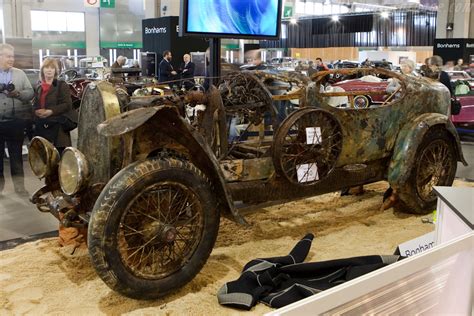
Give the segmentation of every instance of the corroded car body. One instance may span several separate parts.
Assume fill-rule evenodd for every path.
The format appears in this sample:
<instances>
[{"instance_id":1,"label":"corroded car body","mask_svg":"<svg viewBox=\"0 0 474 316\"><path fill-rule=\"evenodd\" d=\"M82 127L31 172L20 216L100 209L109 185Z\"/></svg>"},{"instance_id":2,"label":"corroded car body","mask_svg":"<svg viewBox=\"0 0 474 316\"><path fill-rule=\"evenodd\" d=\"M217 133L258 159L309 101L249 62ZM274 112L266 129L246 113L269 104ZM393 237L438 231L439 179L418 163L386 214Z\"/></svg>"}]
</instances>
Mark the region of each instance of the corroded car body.
<instances>
[{"instance_id":1,"label":"corroded car body","mask_svg":"<svg viewBox=\"0 0 474 316\"><path fill-rule=\"evenodd\" d=\"M189 282L200 270L208 258L216 238L221 214L245 225L245 221L233 203L237 200L247 204L294 199L325 193L380 180L388 180L400 197L399 207L414 213L431 211L435 198L432 192L433 185L451 185L455 174L457 161L464 161L457 133L449 119L450 94L444 86L434 81L406 77L381 69L343 69L319 73L311 79L292 74L275 75L263 72L237 73L224 78L218 87L203 93L198 91L164 96L137 97L125 106L120 106L113 86L106 82L94 82L88 85L80 109L78 148L67 148L61 159L50 143L35 137L30 148L30 163L35 174L45 179L46 186L33 195L32 200L40 210L52 212L65 226L88 227L88 245L93 265L100 276L109 287L127 296L137 298L154 298L165 295ZM344 96L351 102L360 91L326 92L328 74L354 75L361 71L365 74L380 74L400 80L400 89L389 95L381 106L366 109L336 108L329 105L330 98ZM299 107L281 122L273 101L299 99ZM240 132L231 137L230 129L241 126Z\"/></svg>"}]
</instances>

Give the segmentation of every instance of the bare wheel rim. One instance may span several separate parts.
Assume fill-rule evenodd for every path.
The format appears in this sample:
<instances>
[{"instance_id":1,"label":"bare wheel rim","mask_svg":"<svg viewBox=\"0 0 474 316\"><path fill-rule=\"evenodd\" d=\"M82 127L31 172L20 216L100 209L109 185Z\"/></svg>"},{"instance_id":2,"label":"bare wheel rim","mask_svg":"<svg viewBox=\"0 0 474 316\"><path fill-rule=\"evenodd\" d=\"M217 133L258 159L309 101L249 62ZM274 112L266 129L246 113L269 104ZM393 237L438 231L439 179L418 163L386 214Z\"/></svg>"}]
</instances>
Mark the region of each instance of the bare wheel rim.
<instances>
[{"instance_id":1,"label":"bare wheel rim","mask_svg":"<svg viewBox=\"0 0 474 316\"><path fill-rule=\"evenodd\" d=\"M285 135L280 135L278 150L280 169L288 180L294 183L303 184L312 184L319 181L324 178L331 172L335 165L342 148L342 133L339 124L326 112L315 110L297 115L295 120L292 122ZM317 169L317 176L309 175ZM308 134L308 130L315 133ZM300 169L300 174L298 177L298 169Z\"/></svg>"},{"instance_id":2,"label":"bare wheel rim","mask_svg":"<svg viewBox=\"0 0 474 316\"><path fill-rule=\"evenodd\" d=\"M138 277L148 279L162 279L174 273L183 267L191 258L199 244L204 230L204 218L202 204L196 192L179 183L171 182L163 182L148 187L144 190L130 203L121 218L117 238L119 252L123 264L131 273Z\"/></svg>"},{"instance_id":3,"label":"bare wheel rim","mask_svg":"<svg viewBox=\"0 0 474 316\"><path fill-rule=\"evenodd\" d=\"M439 185L444 185L448 184L449 178L453 167L453 158L451 157L452 153L447 142L443 140L435 140L428 145L422 152L417 165L417 173L416 186L417 192L421 199L425 201L430 201L436 198L436 197L433 191L433 187Z\"/></svg>"}]
</instances>

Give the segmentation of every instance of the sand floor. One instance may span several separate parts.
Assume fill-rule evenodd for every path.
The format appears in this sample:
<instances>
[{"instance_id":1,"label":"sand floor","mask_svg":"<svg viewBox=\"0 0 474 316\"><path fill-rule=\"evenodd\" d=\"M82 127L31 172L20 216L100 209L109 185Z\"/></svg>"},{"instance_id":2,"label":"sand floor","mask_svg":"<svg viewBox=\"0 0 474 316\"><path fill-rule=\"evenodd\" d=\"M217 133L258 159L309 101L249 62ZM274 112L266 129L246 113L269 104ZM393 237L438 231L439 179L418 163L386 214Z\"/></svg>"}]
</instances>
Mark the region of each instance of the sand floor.
<instances>
[{"instance_id":1,"label":"sand floor","mask_svg":"<svg viewBox=\"0 0 474 316\"><path fill-rule=\"evenodd\" d=\"M235 315L243 312L221 307L217 302L215 292L226 282L238 277L244 264L255 257L267 257L287 254L295 243L309 231L316 235L307 261L324 260L371 254L393 254L398 244L432 231L435 225L422 222L422 218L430 217L398 213L391 209L380 211L382 195L388 185L383 181L365 187L367 192L360 196L340 196L337 192L289 203L263 208L246 216L252 227L244 228L222 218L218 239L211 255L203 269L194 280L175 293L162 299L147 301L134 300L119 295L108 288L96 274L86 252L70 255L70 248L60 248L55 238L41 240L21 245L13 249L0 252L0 315L65 315L102 315ZM271 311L269 307L259 304L246 315L258 315ZM473 183L455 181L456 186L474 186Z\"/></svg>"}]
</instances>

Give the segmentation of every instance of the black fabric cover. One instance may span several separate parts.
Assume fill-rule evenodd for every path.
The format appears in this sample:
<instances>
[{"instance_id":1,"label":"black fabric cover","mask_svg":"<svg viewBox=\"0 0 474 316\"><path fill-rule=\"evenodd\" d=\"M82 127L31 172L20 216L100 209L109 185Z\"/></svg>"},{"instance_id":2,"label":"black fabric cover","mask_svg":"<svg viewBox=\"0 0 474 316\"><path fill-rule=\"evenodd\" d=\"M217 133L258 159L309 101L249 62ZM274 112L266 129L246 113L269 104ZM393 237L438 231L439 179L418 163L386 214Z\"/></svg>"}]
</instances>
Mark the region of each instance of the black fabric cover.
<instances>
[{"instance_id":1,"label":"black fabric cover","mask_svg":"<svg viewBox=\"0 0 474 316\"><path fill-rule=\"evenodd\" d=\"M287 256L255 259L246 264L240 277L236 280L224 284L217 293L219 304L245 310L249 310L259 301L272 307L279 308L348 281L397 261L404 257L395 255L387 256L372 255L318 262L303 263L309 251L314 236L308 233L303 239L299 241L293 249Z\"/></svg>"}]
</instances>

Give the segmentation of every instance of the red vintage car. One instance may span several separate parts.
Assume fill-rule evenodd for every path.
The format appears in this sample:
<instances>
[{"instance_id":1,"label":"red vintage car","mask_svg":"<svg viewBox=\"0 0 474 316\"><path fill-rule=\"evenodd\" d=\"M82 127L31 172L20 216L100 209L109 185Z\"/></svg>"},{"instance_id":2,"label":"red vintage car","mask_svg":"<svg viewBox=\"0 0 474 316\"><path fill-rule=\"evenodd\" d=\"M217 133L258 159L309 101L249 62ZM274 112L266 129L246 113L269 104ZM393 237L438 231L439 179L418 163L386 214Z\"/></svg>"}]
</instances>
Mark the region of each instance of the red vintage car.
<instances>
[{"instance_id":1,"label":"red vintage car","mask_svg":"<svg viewBox=\"0 0 474 316\"><path fill-rule=\"evenodd\" d=\"M346 80L335 83L331 85L332 88L338 90L343 89L343 91L357 91L362 93L353 96L353 102L350 102L354 108L366 108L373 104L380 104L384 102L387 88L390 82L374 76L365 76L357 79Z\"/></svg>"},{"instance_id":2,"label":"red vintage car","mask_svg":"<svg viewBox=\"0 0 474 316\"><path fill-rule=\"evenodd\" d=\"M457 115L452 115L451 120L458 129L462 129L462 131L469 132L474 132L474 82L471 78L471 80L459 80L453 83L453 90L457 99L461 102L461 112Z\"/></svg>"}]
</instances>

